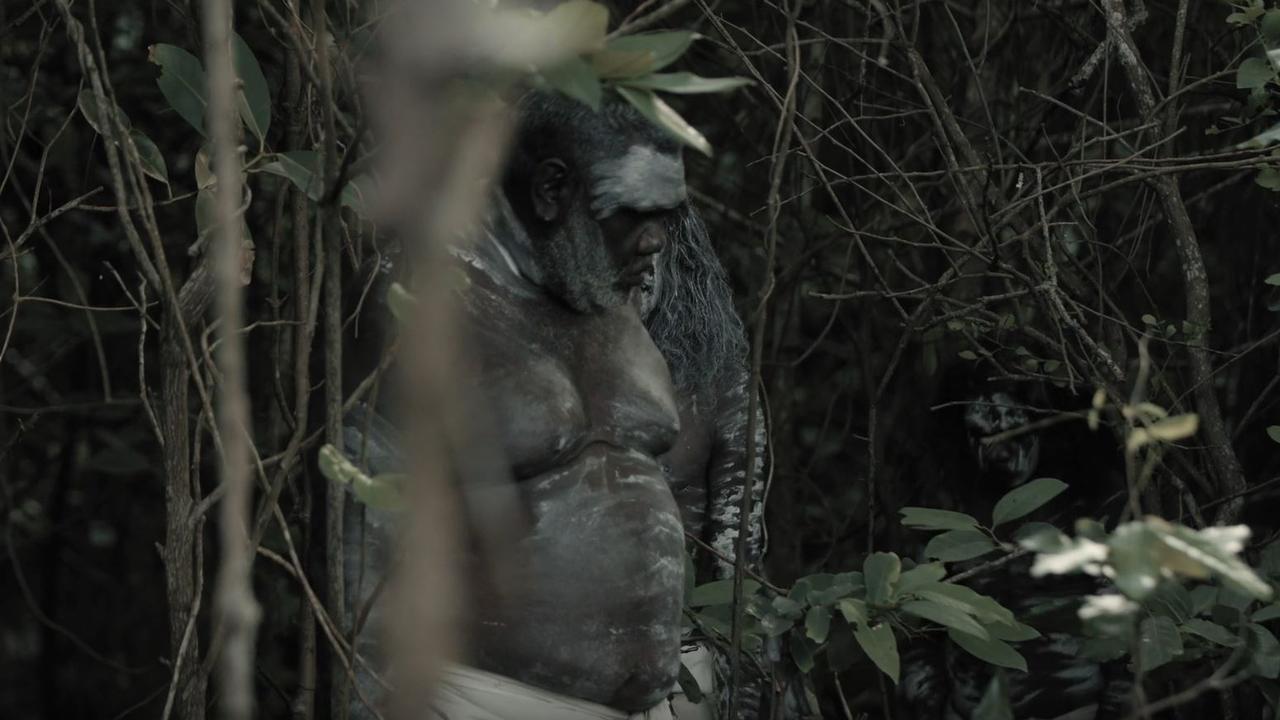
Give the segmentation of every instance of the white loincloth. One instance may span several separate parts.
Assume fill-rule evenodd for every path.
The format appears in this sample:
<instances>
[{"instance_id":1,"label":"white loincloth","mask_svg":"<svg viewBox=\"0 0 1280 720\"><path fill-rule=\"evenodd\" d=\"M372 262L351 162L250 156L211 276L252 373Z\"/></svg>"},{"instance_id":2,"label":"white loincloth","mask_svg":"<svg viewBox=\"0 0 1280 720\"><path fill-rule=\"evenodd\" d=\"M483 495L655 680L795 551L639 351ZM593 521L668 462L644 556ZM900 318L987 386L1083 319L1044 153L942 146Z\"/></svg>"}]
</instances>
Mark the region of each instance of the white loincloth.
<instances>
[{"instance_id":1,"label":"white loincloth","mask_svg":"<svg viewBox=\"0 0 1280 720\"><path fill-rule=\"evenodd\" d=\"M648 710L632 714L596 703L563 695L532 686L504 676L465 666L452 666L443 672L429 716L433 720L711 720L709 701L696 704L690 703L678 689L669 699ZM682 661L691 671L706 695L711 695L711 654L699 647L682 653Z\"/></svg>"},{"instance_id":2,"label":"white loincloth","mask_svg":"<svg viewBox=\"0 0 1280 720\"><path fill-rule=\"evenodd\" d=\"M677 685L670 699L670 703L676 720L714 720L713 705L716 694L714 684L714 669L712 653L701 644L682 650L681 661L695 679L703 696L702 700L696 703L692 702Z\"/></svg>"}]
</instances>

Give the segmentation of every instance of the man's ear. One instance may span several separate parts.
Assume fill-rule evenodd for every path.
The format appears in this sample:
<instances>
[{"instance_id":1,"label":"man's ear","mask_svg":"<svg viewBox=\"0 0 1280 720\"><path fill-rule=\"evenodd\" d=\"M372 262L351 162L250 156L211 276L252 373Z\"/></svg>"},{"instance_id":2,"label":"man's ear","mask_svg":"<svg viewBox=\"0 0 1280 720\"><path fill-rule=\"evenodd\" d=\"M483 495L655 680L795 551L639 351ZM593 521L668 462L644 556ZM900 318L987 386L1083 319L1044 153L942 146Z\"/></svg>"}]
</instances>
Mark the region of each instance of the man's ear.
<instances>
[{"instance_id":1,"label":"man's ear","mask_svg":"<svg viewBox=\"0 0 1280 720\"><path fill-rule=\"evenodd\" d=\"M566 164L557 158L540 161L534 171L531 184L531 201L534 212L539 219L545 222L550 222L558 220L566 207L569 172Z\"/></svg>"}]
</instances>

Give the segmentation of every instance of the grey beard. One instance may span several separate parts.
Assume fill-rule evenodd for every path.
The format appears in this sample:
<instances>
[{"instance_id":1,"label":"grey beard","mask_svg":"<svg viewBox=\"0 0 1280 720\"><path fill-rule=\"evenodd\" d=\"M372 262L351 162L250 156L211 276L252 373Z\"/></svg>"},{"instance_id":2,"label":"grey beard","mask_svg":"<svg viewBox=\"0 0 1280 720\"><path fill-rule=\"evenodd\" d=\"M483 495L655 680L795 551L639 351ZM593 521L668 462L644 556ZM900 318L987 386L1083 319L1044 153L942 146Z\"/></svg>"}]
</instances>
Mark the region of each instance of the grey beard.
<instances>
[{"instance_id":1,"label":"grey beard","mask_svg":"<svg viewBox=\"0 0 1280 720\"><path fill-rule=\"evenodd\" d=\"M545 287L576 311L584 313L593 312L618 306L628 298L619 288L617 272L613 268L602 238L584 228L571 226L556 232L544 242L534 242L534 255L543 277Z\"/></svg>"}]
</instances>

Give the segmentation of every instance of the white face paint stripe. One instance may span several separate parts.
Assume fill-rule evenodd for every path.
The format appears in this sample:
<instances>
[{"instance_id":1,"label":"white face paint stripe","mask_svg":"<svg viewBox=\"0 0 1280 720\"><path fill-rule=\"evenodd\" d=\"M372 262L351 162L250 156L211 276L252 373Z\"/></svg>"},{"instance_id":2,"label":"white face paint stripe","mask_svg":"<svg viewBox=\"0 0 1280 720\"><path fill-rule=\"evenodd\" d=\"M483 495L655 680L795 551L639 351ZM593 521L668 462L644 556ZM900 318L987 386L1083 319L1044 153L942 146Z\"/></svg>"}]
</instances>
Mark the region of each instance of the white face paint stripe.
<instances>
[{"instance_id":1,"label":"white face paint stripe","mask_svg":"<svg viewBox=\"0 0 1280 720\"><path fill-rule=\"evenodd\" d=\"M597 219L607 218L620 208L628 208L642 211L677 207L687 199L682 158L678 155L665 154L648 145L633 145L622 157L600 162L590 171L593 177L591 210Z\"/></svg>"}]
</instances>

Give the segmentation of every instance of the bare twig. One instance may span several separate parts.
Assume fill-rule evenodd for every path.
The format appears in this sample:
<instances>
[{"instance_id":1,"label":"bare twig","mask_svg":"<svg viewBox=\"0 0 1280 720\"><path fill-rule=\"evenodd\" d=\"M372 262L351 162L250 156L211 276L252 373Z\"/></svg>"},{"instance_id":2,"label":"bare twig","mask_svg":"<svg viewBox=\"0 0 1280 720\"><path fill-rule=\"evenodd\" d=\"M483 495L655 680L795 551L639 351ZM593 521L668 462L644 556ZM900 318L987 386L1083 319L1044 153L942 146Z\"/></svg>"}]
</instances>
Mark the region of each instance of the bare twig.
<instances>
[{"instance_id":1,"label":"bare twig","mask_svg":"<svg viewBox=\"0 0 1280 720\"><path fill-rule=\"evenodd\" d=\"M1195 229L1175 179L1162 175L1151 181L1164 210L1182 266L1187 319L1202 334L1188 345L1198 415L1209 447L1209 456L1222 491L1235 496L1247 487L1245 477L1228 435L1211 379L1212 367L1206 343L1211 323L1210 297L1207 276ZM1131 26L1123 0L1105 0L1109 38L1117 45L1117 56L1139 107L1149 120L1156 107L1156 101L1131 32ZM1232 524L1238 517L1244 502L1238 498L1221 505L1215 518L1218 524Z\"/></svg>"}]
</instances>

